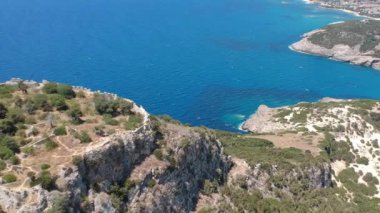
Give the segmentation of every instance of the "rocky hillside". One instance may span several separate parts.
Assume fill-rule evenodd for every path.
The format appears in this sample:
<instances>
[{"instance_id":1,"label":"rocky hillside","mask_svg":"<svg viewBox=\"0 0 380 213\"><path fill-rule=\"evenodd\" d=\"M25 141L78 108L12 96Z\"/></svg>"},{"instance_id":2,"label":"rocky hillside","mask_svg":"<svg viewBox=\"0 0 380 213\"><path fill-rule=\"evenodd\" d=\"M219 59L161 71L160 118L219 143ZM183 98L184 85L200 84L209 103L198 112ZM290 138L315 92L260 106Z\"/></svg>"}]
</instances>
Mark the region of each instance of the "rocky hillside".
<instances>
[{"instance_id":1,"label":"rocky hillside","mask_svg":"<svg viewBox=\"0 0 380 213\"><path fill-rule=\"evenodd\" d=\"M377 131L379 119L378 103L374 101L354 101L304 104L276 109L262 107L243 127L253 132L266 134L239 134L183 125L167 116L152 116L134 102L107 93L95 92L82 88L49 82L40 83L15 79L0 85L0 205L3 212L306 212L379 212L379 176L377 139L380 135Z\"/></svg>"},{"instance_id":2,"label":"rocky hillside","mask_svg":"<svg viewBox=\"0 0 380 213\"><path fill-rule=\"evenodd\" d=\"M364 20L360 21L353 21L331 24L323 28L304 34L302 40L291 45L293 50L305 53L319 55L341 61L349 62L354 64L372 67L376 69L380 69L380 21L372 20Z\"/></svg>"},{"instance_id":3,"label":"rocky hillside","mask_svg":"<svg viewBox=\"0 0 380 213\"><path fill-rule=\"evenodd\" d=\"M353 203L362 202L363 198L369 199L373 202L377 203L380 196L380 188L379 184L380 172L380 150L378 142L380 138L380 102L371 100L341 100L327 99L321 102L311 103L302 103L292 106L277 108L269 108L265 106L260 106L257 112L247 121L243 125L244 129L257 133L270 133L284 134L284 132L295 132L290 140L296 141L297 135L303 134L324 135L323 142L318 145L326 153L323 153L330 161L332 173L332 179L335 185L349 193L344 196Z\"/></svg>"}]
</instances>

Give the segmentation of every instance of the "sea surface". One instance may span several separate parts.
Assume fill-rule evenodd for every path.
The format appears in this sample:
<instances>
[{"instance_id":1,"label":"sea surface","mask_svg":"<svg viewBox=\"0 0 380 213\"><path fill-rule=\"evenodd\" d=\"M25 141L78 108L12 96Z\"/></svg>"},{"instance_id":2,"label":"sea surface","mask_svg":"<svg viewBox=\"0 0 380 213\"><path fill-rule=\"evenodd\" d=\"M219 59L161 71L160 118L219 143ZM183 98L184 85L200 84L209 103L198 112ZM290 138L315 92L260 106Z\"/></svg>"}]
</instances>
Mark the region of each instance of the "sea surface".
<instances>
[{"instance_id":1,"label":"sea surface","mask_svg":"<svg viewBox=\"0 0 380 213\"><path fill-rule=\"evenodd\" d=\"M324 58L296 53L290 50L288 46L299 39L303 33L336 21L351 20L359 18L340 11L320 8L314 5L305 4L299 0L114 0L67 0L63 1L43 0L0 0L0 82L15 77L40 81L44 79L84 86L96 90L109 91L134 100L145 107L150 112L156 114L169 114L182 122L227 130L237 130L239 124L257 109L260 104L265 104L273 107L292 104L302 101L315 101L326 96L340 98L380 98L380 73L371 69L330 60Z\"/></svg>"}]
</instances>

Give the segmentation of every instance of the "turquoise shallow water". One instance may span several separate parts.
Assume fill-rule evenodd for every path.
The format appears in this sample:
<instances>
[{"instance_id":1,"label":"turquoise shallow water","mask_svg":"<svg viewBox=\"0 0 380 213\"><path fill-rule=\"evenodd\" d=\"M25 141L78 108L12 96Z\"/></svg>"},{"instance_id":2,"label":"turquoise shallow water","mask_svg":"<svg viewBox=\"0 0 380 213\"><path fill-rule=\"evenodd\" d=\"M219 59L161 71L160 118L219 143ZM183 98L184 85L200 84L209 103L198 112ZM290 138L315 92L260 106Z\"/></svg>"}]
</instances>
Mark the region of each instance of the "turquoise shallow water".
<instances>
[{"instance_id":1,"label":"turquoise shallow water","mask_svg":"<svg viewBox=\"0 0 380 213\"><path fill-rule=\"evenodd\" d=\"M380 98L380 73L370 69L333 61L323 58L295 53L288 49L288 45L298 40L303 33L335 21L349 20L358 18L339 11L319 8L313 5L307 5L298 0L189 0L185 1L171 0L73 0L59 1L37 0L1 0L0 5L0 81L15 77L38 80L47 79L116 93L134 100L155 114L169 114L185 123L235 131L239 123L256 110L259 104L278 106L304 101L314 101L326 96L341 98Z\"/></svg>"}]
</instances>

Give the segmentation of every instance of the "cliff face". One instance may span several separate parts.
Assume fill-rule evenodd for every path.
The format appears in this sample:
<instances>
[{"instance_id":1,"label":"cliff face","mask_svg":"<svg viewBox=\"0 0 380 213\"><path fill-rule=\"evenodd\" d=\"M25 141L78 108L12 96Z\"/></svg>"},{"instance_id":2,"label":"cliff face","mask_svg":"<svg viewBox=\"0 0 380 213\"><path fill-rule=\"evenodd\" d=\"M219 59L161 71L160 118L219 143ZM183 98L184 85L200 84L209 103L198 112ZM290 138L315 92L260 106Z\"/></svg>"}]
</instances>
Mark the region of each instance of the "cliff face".
<instances>
[{"instance_id":1,"label":"cliff face","mask_svg":"<svg viewBox=\"0 0 380 213\"><path fill-rule=\"evenodd\" d=\"M370 20L365 20L363 21L353 21L331 24L321 29L306 33L300 41L291 45L292 49L299 52L323 56L345 62L349 62L353 64L372 67L376 69L380 69L380 42L378 34L379 25L380 21Z\"/></svg>"}]
</instances>

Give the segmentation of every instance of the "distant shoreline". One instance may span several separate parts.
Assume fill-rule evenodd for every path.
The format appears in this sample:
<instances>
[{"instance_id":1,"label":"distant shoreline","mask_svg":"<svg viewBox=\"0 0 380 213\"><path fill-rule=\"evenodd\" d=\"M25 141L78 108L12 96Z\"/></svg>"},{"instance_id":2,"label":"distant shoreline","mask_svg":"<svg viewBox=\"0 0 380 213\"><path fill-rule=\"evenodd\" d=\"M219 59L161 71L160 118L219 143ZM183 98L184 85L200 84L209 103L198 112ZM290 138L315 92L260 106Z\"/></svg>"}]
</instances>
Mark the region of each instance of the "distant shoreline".
<instances>
[{"instance_id":1,"label":"distant shoreline","mask_svg":"<svg viewBox=\"0 0 380 213\"><path fill-rule=\"evenodd\" d=\"M351 14L357 17L362 17L367 19L380 20L380 18L372 17L367 15L363 15L358 12L351 10L339 8L324 4L324 3L317 2L312 0L301 0L306 4L316 4L321 7L326 8L338 10L343 11L343 12Z\"/></svg>"}]
</instances>

